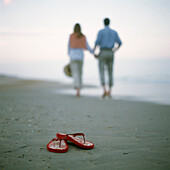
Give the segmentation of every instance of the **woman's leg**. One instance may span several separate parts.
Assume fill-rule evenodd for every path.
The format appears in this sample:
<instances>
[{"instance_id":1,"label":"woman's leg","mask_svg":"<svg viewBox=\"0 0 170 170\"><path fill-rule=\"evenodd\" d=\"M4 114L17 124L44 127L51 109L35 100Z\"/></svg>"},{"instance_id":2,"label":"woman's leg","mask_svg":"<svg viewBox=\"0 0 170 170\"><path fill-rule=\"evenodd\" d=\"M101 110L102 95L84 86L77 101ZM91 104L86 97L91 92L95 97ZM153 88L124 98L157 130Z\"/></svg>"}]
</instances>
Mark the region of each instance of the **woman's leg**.
<instances>
[{"instance_id":1,"label":"woman's leg","mask_svg":"<svg viewBox=\"0 0 170 170\"><path fill-rule=\"evenodd\" d=\"M80 96L80 89L82 85L82 61L74 60L72 60L71 63L71 68L73 76L73 80L74 88L77 90L76 95L76 96Z\"/></svg>"},{"instance_id":2,"label":"woman's leg","mask_svg":"<svg viewBox=\"0 0 170 170\"><path fill-rule=\"evenodd\" d=\"M80 90L82 86L82 68L83 62L81 61L77 61L78 65L78 85L76 97L77 95L79 98L80 94Z\"/></svg>"}]
</instances>

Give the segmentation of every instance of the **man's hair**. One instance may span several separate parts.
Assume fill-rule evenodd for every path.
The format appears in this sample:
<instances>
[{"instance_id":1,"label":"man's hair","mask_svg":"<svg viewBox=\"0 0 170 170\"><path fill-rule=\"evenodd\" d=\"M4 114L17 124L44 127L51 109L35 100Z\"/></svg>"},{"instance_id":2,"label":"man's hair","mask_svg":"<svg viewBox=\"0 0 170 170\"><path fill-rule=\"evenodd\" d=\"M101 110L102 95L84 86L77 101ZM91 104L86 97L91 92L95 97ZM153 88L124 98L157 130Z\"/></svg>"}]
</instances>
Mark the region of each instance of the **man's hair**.
<instances>
[{"instance_id":1,"label":"man's hair","mask_svg":"<svg viewBox=\"0 0 170 170\"><path fill-rule=\"evenodd\" d=\"M107 26L111 23L110 22L109 18L105 18L104 21L104 25Z\"/></svg>"}]
</instances>

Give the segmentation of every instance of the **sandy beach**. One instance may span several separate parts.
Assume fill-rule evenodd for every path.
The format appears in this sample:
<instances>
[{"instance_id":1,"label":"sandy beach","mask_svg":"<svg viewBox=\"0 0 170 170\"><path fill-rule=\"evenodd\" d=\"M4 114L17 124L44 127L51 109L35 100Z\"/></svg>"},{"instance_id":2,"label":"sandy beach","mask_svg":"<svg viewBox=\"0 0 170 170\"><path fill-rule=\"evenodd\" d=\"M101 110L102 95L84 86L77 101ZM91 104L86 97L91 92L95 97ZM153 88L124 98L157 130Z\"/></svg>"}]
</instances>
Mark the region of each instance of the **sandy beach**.
<instances>
[{"instance_id":1,"label":"sandy beach","mask_svg":"<svg viewBox=\"0 0 170 170\"><path fill-rule=\"evenodd\" d=\"M56 91L71 88L71 85L65 85L60 83L31 80L25 80L1 76L0 79L0 169L9 170L37 169L72 170L87 170L101 170L105 169L110 170L114 169L147 170L153 169L162 170L166 170L170 169L170 105L164 105L145 102L112 99L106 100L102 100L97 97L93 97L83 96L79 98L69 94L56 93ZM46 146L51 139L54 138L57 132L66 133L82 132L86 134L86 139L94 143L95 147L91 150L85 150L69 143L69 150L65 153L54 153L47 151Z\"/></svg>"}]
</instances>

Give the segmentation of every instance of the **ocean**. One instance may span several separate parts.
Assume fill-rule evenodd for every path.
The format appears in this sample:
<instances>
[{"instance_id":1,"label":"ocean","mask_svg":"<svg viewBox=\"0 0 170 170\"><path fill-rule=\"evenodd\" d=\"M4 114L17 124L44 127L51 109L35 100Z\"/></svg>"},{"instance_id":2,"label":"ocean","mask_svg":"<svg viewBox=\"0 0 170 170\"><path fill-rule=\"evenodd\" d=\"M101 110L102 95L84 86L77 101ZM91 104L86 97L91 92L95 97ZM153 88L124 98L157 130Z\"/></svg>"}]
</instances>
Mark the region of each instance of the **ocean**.
<instances>
[{"instance_id":1,"label":"ocean","mask_svg":"<svg viewBox=\"0 0 170 170\"><path fill-rule=\"evenodd\" d=\"M142 101L146 101L163 104L170 104L170 58L120 58L116 57L114 63L114 86L112 92L113 99L137 100ZM63 67L69 62L68 58L62 61L50 61L28 62L6 62L0 63L0 74L3 75L18 76L16 77L27 79L38 79L59 82L72 85L72 79L66 76L63 71ZM100 97L102 93L102 89L100 85L98 70L98 61L93 58L85 58L83 68L83 81L84 87L82 90L82 96L93 96ZM66 94L74 94L75 92L73 88L59 92ZM107 74L106 79L107 81Z\"/></svg>"}]
</instances>

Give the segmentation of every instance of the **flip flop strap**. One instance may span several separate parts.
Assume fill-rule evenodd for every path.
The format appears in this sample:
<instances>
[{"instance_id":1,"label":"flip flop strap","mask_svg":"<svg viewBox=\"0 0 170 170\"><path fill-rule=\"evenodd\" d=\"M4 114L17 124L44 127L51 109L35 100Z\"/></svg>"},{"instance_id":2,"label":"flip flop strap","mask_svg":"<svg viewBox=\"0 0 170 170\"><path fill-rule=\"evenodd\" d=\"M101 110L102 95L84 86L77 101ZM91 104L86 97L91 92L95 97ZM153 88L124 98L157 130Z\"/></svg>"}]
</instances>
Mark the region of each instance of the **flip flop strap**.
<instances>
[{"instance_id":1,"label":"flip flop strap","mask_svg":"<svg viewBox=\"0 0 170 170\"><path fill-rule=\"evenodd\" d=\"M56 138L53 138L52 141L58 141L60 139Z\"/></svg>"},{"instance_id":2,"label":"flip flop strap","mask_svg":"<svg viewBox=\"0 0 170 170\"><path fill-rule=\"evenodd\" d=\"M84 144L85 142L85 138L84 133L75 133L73 134L66 134L67 136L72 135L73 137L78 136L83 136Z\"/></svg>"},{"instance_id":3,"label":"flip flop strap","mask_svg":"<svg viewBox=\"0 0 170 170\"><path fill-rule=\"evenodd\" d=\"M59 139L59 147L61 147L61 141L62 139L57 138L53 138L52 141L58 141Z\"/></svg>"}]
</instances>

